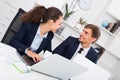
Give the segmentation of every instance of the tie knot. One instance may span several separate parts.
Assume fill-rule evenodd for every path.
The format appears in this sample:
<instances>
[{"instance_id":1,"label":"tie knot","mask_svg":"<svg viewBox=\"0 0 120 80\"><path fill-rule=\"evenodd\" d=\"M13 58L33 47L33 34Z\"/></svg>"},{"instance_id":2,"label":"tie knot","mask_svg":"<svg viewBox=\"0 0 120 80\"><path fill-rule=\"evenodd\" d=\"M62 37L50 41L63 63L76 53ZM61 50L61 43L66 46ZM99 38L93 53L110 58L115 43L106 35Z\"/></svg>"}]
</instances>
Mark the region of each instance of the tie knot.
<instances>
[{"instance_id":1,"label":"tie knot","mask_svg":"<svg viewBox=\"0 0 120 80\"><path fill-rule=\"evenodd\" d=\"M83 48L79 48L81 49L77 52L80 53L83 51Z\"/></svg>"}]
</instances>

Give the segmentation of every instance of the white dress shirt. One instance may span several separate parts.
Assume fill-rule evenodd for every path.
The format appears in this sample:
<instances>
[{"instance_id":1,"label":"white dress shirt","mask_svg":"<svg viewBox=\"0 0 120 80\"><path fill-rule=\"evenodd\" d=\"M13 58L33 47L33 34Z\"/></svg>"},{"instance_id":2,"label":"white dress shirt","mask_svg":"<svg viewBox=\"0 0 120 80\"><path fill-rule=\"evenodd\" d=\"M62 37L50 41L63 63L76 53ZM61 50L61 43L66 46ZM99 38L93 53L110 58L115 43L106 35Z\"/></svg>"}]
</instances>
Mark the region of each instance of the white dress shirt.
<instances>
[{"instance_id":1,"label":"white dress shirt","mask_svg":"<svg viewBox=\"0 0 120 80\"><path fill-rule=\"evenodd\" d=\"M91 47L85 48L84 47L82 52L80 53L82 54L78 53L78 52L80 48L82 48L81 44L80 43L75 53L71 59L71 60L75 61L73 60L78 57L80 55L86 56L90 48Z\"/></svg>"},{"instance_id":2,"label":"white dress shirt","mask_svg":"<svg viewBox=\"0 0 120 80\"><path fill-rule=\"evenodd\" d=\"M40 27L39 27L33 41L30 47L30 49L34 52L38 49L41 44L43 40L43 39L47 37L48 33L44 34L46 35L41 36L40 31ZM28 48L25 50L25 54L26 52Z\"/></svg>"},{"instance_id":3,"label":"white dress shirt","mask_svg":"<svg viewBox=\"0 0 120 80\"><path fill-rule=\"evenodd\" d=\"M36 34L34 39L30 47L32 50L32 51L36 51L39 47L44 38L46 38L48 33L47 33L43 36L40 35L40 27L39 27Z\"/></svg>"}]
</instances>

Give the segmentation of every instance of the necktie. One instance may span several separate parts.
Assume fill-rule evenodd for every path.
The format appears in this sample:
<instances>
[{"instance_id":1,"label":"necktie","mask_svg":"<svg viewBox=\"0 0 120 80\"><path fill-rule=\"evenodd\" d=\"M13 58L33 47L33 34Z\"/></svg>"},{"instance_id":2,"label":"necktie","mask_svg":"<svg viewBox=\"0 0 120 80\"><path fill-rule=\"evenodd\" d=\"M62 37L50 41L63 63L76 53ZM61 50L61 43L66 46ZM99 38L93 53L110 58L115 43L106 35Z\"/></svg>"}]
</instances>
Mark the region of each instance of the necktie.
<instances>
[{"instance_id":1,"label":"necktie","mask_svg":"<svg viewBox=\"0 0 120 80\"><path fill-rule=\"evenodd\" d=\"M80 55L83 50L83 48L79 48L81 49L78 51L78 52Z\"/></svg>"}]
</instances>

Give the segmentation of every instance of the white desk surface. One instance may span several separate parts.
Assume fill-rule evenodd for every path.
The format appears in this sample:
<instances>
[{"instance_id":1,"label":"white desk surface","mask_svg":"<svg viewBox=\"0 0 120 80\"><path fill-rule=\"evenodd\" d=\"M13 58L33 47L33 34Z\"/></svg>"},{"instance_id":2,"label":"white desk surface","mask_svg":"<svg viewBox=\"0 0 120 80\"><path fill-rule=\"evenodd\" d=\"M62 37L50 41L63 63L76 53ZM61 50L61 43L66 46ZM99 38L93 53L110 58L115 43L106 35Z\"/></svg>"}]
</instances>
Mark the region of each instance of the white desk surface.
<instances>
[{"instance_id":1,"label":"white desk surface","mask_svg":"<svg viewBox=\"0 0 120 80\"><path fill-rule=\"evenodd\" d=\"M13 48L9 46L2 43L0 43L0 80L58 80L51 77L32 71L28 73L23 73L23 74L18 71L13 65L10 65L15 61L20 61L19 57L16 54L16 50ZM107 72L98 66L87 59L85 57L81 56L80 55L81 59L79 60L80 62L78 63L84 66L89 69L89 70L71 79L72 80L108 80L110 76L110 73Z\"/></svg>"}]
</instances>

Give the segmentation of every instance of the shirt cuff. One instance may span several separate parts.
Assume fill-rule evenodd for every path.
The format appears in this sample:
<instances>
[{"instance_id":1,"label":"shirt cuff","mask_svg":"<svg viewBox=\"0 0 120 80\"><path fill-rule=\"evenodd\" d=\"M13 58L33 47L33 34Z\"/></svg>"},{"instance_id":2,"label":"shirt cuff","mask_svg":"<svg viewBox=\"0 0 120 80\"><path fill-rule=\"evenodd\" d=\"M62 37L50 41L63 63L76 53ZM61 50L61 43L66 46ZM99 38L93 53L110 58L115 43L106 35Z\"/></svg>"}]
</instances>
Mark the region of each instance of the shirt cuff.
<instances>
[{"instance_id":1,"label":"shirt cuff","mask_svg":"<svg viewBox=\"0 0 120 80\"><path fill-rule=\"evenodd\" d=\"M32 50L30 48L26 48L25 50L25 54L27 54L27 50Z\"/></svg>"}]
</instances>

